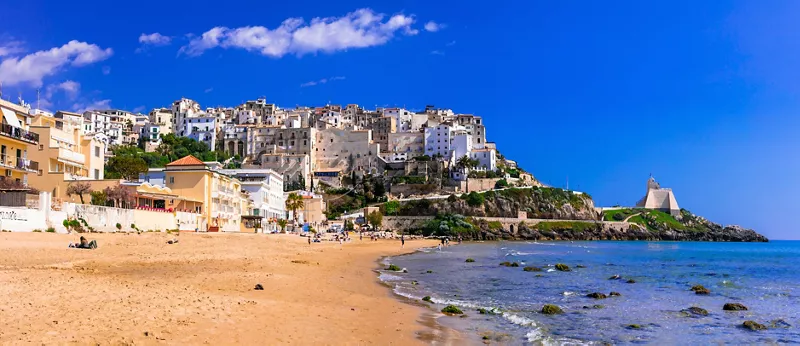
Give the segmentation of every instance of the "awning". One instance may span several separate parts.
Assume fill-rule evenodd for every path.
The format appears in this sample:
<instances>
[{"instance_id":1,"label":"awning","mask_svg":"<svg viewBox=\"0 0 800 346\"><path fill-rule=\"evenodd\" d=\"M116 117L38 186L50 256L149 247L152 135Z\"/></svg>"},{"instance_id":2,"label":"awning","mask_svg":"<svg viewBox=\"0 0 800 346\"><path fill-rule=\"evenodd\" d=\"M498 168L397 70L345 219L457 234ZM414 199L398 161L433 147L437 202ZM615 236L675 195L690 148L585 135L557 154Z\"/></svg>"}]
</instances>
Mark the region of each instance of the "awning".
<instances>
[{"instance_id":1,"label":"awning","mask_svg":"<svg viewBox=\"0 0 800 346\"><path fill-rule=\"evenodd\" d=\"M14 111L6 108L1 108L3 113L4 118L7 123L8 124L12 126L20 128L22 127Z\"/></svg>"}]
</instances>

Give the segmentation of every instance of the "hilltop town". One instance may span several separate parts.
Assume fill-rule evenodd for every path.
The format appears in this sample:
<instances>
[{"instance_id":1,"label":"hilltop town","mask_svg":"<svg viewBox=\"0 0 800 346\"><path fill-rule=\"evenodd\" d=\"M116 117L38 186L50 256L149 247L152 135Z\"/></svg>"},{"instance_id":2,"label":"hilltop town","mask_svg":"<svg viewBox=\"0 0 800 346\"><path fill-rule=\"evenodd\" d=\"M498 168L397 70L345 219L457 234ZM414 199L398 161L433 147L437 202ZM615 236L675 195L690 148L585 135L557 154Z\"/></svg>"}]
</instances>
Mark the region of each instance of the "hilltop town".
<instances>
[{"instance_id":1,"label":"hilltop town","mask_svg":"<svg viewBox=\"0 0 800 346\"><path fill-rule=\"evenodd\" d=\"M766 240L757 233L739 228L724 228L679 208L673 190L662 187L650 176L646 195L632 207L597 208L587 193L547 187L500 152L496 144L489 139L483 117L428 105L420 112L402 108L365 109L355 104L285 109L262 98L231 107L202 108L196 101L183 98L166 107L153 109L146 115L117 109L89 110L81 114L65 111L49 112L31 108L29 104L0 100L4 118L1 137L4 174L0 187L4 193L0 206L20 208L1 213L0 228L12 230L92 231L158 230L271 233L289 229L308 231L353 229L354 224L431 235L466 235L474 239L517 238L554 239L627 239Z\"/></svg>"},{"instance_id":2,"label":"hilltop town","mask_svg":"<svg viewBox=\"0 0 800 346\"><path fill-rule=\"evenodd\" d=\"M3 155L5 188L15 188L47 194L47 202L58 206L65 203L200 214L193 225L175 224L180 229L239 231L243 228L273 231L280 229L278 220L285 219L318 227L347 213L358 212L361 208L394 199L431 197L511 186L536 186L541 185L513 161L504 157L493 142L487 140L487 130L482 117L429 106L420 111L397 108L366 109L354 104L284 109L261 98L233 107L202 108L198 102L183 98L166 107L153 109L147 115L116 109L90 110L80 114L66 111L49 112L36 109L21 101L17 104L2 100L4 118ZM294 210L286 210L288 191L300 196L304 202ZM40 200L29 195L27 204L37 204Z\"/></svg>"}]
</instances>

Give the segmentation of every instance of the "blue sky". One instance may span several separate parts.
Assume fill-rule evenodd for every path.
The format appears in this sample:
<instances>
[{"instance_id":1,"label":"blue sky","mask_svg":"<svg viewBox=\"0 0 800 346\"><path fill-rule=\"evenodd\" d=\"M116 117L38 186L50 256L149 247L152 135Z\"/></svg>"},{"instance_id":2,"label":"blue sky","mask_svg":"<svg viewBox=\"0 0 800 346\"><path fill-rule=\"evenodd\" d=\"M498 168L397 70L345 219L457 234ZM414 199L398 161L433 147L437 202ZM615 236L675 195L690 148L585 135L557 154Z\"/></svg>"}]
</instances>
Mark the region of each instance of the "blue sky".
<instances>
[{"instance_id":1,"label":"blue sky","mask_svg":"<svg viewBox=\"0 0 800 346\"><path fill-rule=\"evenodd\" d=\"M419 109L429 104L484 116L489 138L506 154L549 185L564 186L568 176L570 187L591 193L599 205L632 204L643 195L647 176L652 173L664 186L673 188L681 206L723 224L741 224L778 239L800 239L797 223L789 218L800 205L798 149L800 73L800 42L797 26L800 3L791 1L675 1L656 3L637 1L592 2L536 1L465 2L401 1L372 3L355 1L219 2L138 1L134 2L81 1L71 2L30 0L0 3L0 78L4 98L15 98L20 93L32 103L39 87L44 105L52 109L80 110L89 107L109 107L146 111L182 97L194 98L204 106L231 106L262 96L282 106L356 103L369 108L390 105Z\"/></svg>"}]
</instances>

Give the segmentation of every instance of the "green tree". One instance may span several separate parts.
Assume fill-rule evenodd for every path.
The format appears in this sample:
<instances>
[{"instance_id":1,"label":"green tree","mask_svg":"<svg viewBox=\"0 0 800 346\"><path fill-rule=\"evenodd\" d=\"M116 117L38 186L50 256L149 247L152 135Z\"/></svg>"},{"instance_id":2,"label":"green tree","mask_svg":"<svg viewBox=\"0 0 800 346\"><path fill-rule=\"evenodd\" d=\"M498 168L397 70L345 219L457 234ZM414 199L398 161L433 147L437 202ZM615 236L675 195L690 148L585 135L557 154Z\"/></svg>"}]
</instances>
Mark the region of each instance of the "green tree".
<instances>
[{"instance_id":1,"label":"green tree","mask_svg":"<svg viewBox=\"0 0 800 346\"><path fill-rule=\"evenodd\" d=\"M399 211L400 207L400 203L397 201L389 201L384 204L386 213L386 215L393 215L397 213Z\"/></svg>"},{"instance_id":2,"label":"green tree","mask_svg":"<svg viewBox=\"0 0 800 346\"><path fill-rule=\"evenodd\" d=\"M465 175L466 181L466 192L469 192L469 184L468 186L469 178L469 171L478 165L480 163L476 160L470 159L468 155L464 155L464 156L458 159L455 166L465 169L466 173Z\"/></svg>"},{"instance_id":3,"label":"green tree","mask_svg":"<svg viewBox=\"0 0 800 346\"><path fill-rule=\"evenodd\" d=\"M107 201L107 197L105 193L105 191L93 191L90 193L91 199L91 203L92 205L105 206Z\"/></svg>"},{"instance_id":4,"label":"green tree","mask_svg":"<svg viewBox=\"0 0 800 346\"><path fill-rule=\"evenodd\" d=\"M124 155L126 156L115 156L109 159L109 160L105 167L106 171L105 172L106 178L115 179L121 178L129 181L138 179L140 173L148 172L148 164L140 157Z\"/></svg>"},{"instance_id":5,"label":"green tree","mask_svg":"<svg viewBox=\"0 0 800 346\"><path fill-rule=\"evenodd\" d=\"M372 211L374 212L369 213L367 217L367 220L370 225L372 225L375 230L378 230L381 226L383 218L383 214L377 211Z\"/></svg>"},{"instance_id":6,"label":"green tree","mask_svg":"<svg viewBox=\"0 0 800 346\"><path fill-rule=\"evenodd\" d=\"M70 182L66 192L67 196L79 195L80 200L81 204L85 204L83 195L91 193L91 185L87 182Z\"/></svg>"},{"instance_id":7,"label":"green tree","mask_svg":"<svg viewBox=\"0 0 800 346\"><path fill-rule=\"evenodd\" d=\"M302 196L296 193L290 193L287 197L285 204L287 210L291 210L292 211L295 222L297 221L297 210L303 208L304 205Z\"/></svg>"}]
</instances>

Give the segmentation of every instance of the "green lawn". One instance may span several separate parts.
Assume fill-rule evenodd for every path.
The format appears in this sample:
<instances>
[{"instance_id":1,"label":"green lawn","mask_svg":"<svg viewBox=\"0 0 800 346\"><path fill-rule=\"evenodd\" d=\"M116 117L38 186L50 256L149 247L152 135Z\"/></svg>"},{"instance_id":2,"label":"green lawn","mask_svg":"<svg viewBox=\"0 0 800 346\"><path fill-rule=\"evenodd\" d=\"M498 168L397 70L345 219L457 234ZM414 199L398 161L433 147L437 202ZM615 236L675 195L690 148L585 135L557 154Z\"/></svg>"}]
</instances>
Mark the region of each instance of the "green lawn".
<instances>
[{"instance_id":1,"label":"green lawn","mask_svg":"<svg viewBox=\"0 0 800 346\"><path fill-rule=\"evenodd\" d=\"M538 230L543 231L562 230L566 229L570 229L574 231L581 232L588 230L592 230L596 228L597 224L590 222L566 221L543 221L536 224L535 227Z\"/></svg>"},{"instance_id":2,"label":"green lawn","mask_svg":"<svg viewBox=\"0 0 800 346\"><path fill-rule=\"evenodd\" d=\"M603 217L604 217L604 221L621 221L628 217L629 216L638 213L642 211L641 209L637 209L625 208L626 209L621 209L605 211ZM612 217L616 214L621 214L625 217L621 220L617 220Z\"/></svg>"}]
</instances>

